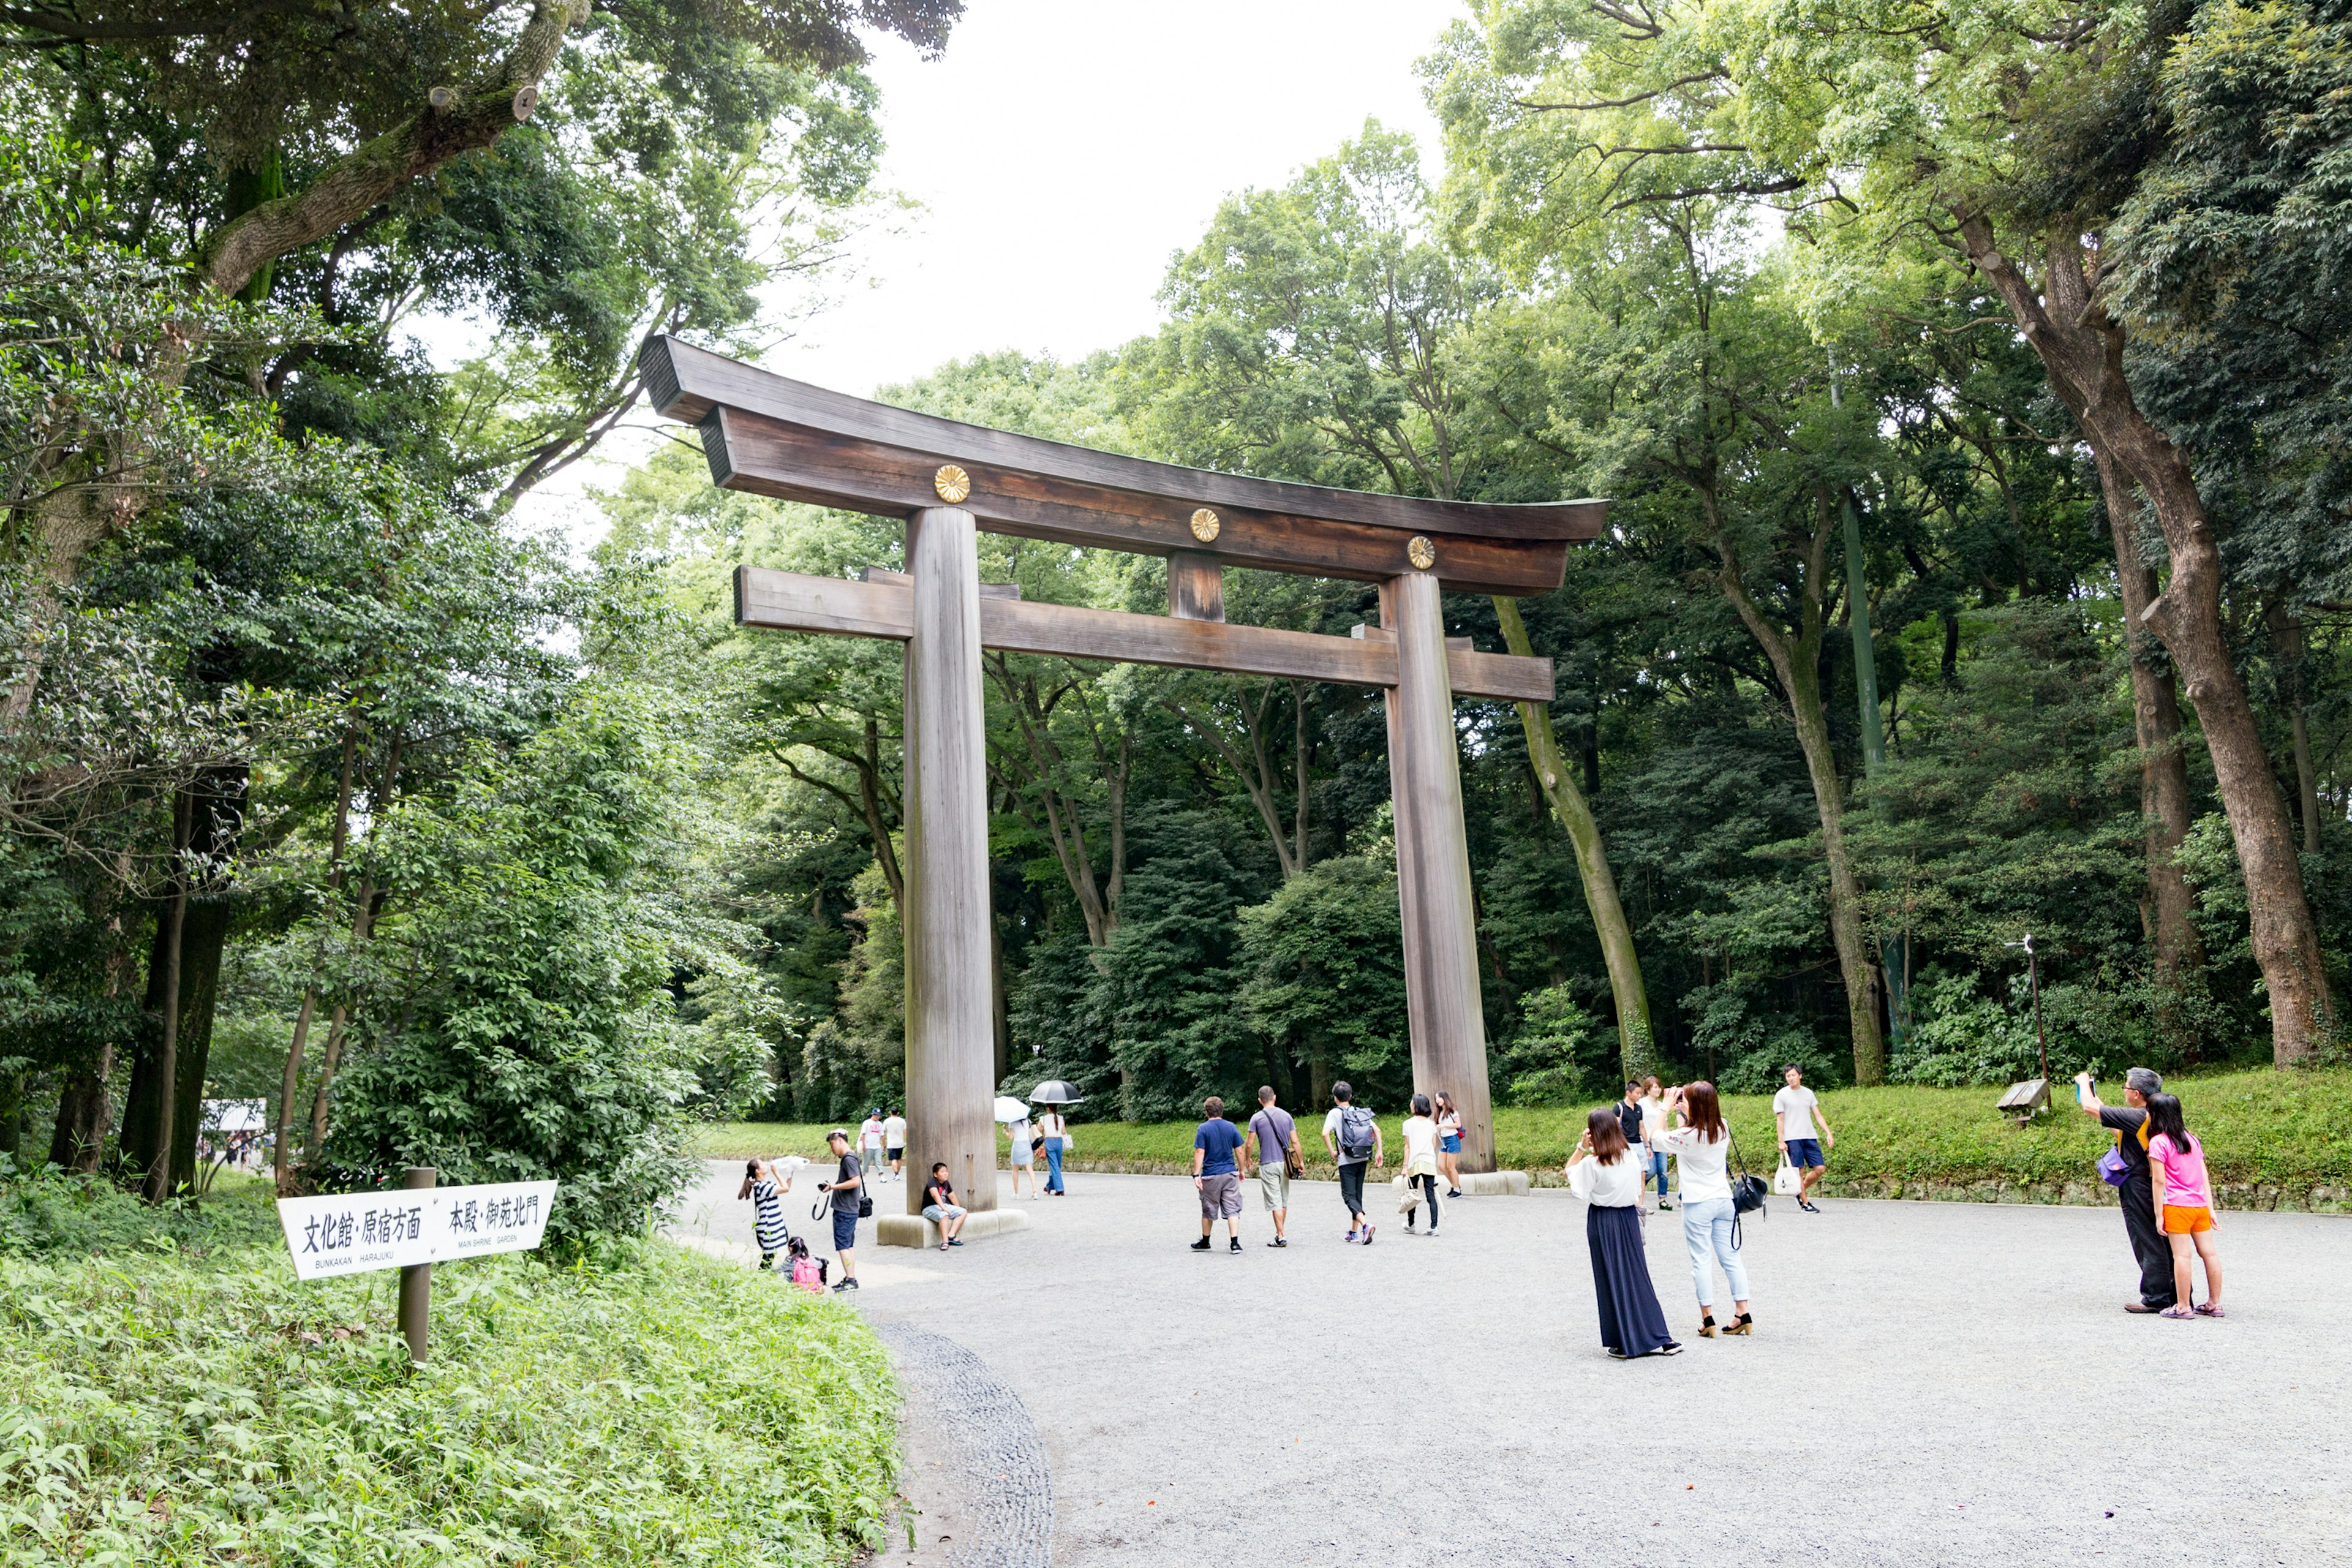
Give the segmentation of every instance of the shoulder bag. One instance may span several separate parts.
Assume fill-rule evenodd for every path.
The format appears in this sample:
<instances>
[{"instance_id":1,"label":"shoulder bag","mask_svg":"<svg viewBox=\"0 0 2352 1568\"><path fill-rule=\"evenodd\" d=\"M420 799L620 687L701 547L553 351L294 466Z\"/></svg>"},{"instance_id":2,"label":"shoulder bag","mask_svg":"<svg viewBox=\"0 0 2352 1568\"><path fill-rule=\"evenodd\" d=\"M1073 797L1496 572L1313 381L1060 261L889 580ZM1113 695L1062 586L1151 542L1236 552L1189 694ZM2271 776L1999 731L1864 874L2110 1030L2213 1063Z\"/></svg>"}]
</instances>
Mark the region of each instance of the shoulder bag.
<instances>
[{"instance_id":1,"label":"shoulder bag","mask_svg":"<svg viewBox=\"0 0 2352 1568\"><path fill-rule=\"evenodd\" d=\"M1767 1184L1748 1172L1738 1152L1736 1137L1730 1137L1730 1156L1739 1173L1730 1184L1735 1215L1732 1243L1737 1251L1743 1244L1741 1222L1747 1213L1753 1212L1767 1218L1767 1197L1769 1190Z\"/></svg>"},{"instance_id":2,"label":"shoulder bag","mask_svg":"<svg viewBox=\"0 0 2352 1568\"><path fill-rule=\"evenodd\" d=\"M1287 1140L1281 1142L1282 1160L1286 1176L1294 1180L1302 1177L1304 1173L1303 1162ZM1253 1120L1265 1118L1265 1128L1259 1133L1261 1147L1260 1164L1265 1163L1263 1157L1269 1142L1276 1142L1269 1135L1275 1132L1276 1125L1268 1112L1262 1109Z\"/></svg>"}]
</instances>

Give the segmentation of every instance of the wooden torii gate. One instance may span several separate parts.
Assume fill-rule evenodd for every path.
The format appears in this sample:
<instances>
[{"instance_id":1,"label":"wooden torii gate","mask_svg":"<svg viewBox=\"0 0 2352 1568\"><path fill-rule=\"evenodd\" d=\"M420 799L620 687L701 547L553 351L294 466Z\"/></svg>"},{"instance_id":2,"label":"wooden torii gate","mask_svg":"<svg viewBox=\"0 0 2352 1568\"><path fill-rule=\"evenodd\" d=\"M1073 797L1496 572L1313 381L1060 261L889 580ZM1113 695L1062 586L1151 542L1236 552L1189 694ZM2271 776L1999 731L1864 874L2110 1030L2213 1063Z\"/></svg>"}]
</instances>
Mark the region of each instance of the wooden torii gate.
<instances>
[{"instance_id":1,"label":"wooden torii gate","mask_svg":"<svg viewBox=\"0 0 2352 1568\"><path fill-rule=\"evenodd\" d=\"M661 415L698 426L715 483L730 489L908 521L904 573L869 569L861 582L742 566L736 576L735 619L742 626L888 638L905 643L904 848L908 1159L914 1172L945 1161L975 1211L995 1207L992 1074L982 648L1382 687L1386 701L1413 1079L1418 1090L1450 1090L1464 1118L1464 1170L1495 1169L1486 1047L1453 704L1454 695L1549 702L1555 691L1550 660L1476 652L1443 633L1442 592L1531 595L1560 584L1568 546L1600 532L1604 502L1491 506L1339 490L1192 469L976 426L835 394L656 335L639 355L647 396ZM1166 557L1171 606L1166 617L1021 601L1016 587L979 582L976 530ZM1221 571L1226 564L1379 584L1381 624L1346 638L1224 623ZM921 1183L908 1182L908 1213L919 1211Z\"/></svg>"}]
</instances>

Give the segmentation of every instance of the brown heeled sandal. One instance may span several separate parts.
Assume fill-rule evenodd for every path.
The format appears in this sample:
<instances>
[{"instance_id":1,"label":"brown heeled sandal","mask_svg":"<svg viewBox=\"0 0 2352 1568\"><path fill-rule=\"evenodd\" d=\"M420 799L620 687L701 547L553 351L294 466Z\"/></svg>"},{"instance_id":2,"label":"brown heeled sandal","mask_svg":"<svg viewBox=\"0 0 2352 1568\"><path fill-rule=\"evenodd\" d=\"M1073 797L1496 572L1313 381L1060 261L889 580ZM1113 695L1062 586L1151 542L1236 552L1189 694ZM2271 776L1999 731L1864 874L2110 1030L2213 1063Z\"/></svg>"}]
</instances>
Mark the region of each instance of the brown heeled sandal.
<instances>
[{"instance_id":1,"label":"brown heeled sandal","mask_svg":"<svg viewBox=\"0 0 2352 1568\"><path fill-rule=\"evenodd\" d=\"M1752 1332L1752 1319L1749 1313L1740 1313L1735 1322L1726 1325L1722 1331L1723 1334L1747 1336Z\"/></svg>"}]
</instances>

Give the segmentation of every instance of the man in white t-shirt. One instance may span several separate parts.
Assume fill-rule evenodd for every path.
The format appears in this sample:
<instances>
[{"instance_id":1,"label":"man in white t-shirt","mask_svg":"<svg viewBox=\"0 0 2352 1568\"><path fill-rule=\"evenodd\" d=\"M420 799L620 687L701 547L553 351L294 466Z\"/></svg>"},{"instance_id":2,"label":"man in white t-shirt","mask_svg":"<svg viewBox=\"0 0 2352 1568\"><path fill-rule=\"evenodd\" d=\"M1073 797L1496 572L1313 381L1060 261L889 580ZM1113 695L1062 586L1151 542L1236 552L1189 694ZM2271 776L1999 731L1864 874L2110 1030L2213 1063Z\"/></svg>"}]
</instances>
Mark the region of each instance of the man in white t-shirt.
<instances>
[{"instance_id":1,"label":"man in white t-shirt","mask_svg":"<svg viewBox=\"0 0 2352 1568\"><path fill-rule=\"evenodd\" d=\"M867 1117L862 1123L859 1131L858 1148L859 1159L868 1183L877 1180L886 1159L884 1125L882 1107L871 1108Z\"/></svg>"},{"instance_id":2,"label":"man in white t-shirt","mask_svg":"<svg viewBox=\"0 0 2352 1568\"><path fill-rule=\"evenodd\" d=\"M908 1125L903 1114L894 1109L883 1122L885 1152L890 1167L892 1181L902 1181Z\"/></svg>"},{"instance_id":3,"label":"man in white t-shirt","mask_svg":"<svg viewBox=\"0 0 2352 1568\"><path fill-rule=\"evenodd\" d=\"M1834 1136L1820 1109L1815 1092L1803 1087L1801 1070L1793 1064L1784 1068L1785 1087L1775 1093L1773 1103L1777 1133L1786 1161L1801 1172L1800 1208L1808 1213L1821 1213L1810 1199L1811 1192L1825 1172L1825 1150L1833 1149Z\"/></svg>"}]
</instances>

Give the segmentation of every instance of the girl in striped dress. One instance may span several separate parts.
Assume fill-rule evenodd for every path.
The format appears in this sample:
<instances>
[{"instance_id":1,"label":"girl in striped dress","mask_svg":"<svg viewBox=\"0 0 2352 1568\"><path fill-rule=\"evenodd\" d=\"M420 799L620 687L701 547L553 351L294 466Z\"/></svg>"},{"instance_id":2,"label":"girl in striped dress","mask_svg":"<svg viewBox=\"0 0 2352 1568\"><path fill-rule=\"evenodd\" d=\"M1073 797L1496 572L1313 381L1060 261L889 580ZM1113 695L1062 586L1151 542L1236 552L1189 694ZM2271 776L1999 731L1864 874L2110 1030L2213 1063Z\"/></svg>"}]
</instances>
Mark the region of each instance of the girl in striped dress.
<instances>
[{"instance_id":1,"label":"girl in striped dress","mask_svg":"<svg viewBox=\"0 0 2352 1568\"><path fill-rule=\"evenodd\" d=\"M746 1174L738 1200L748 1197L754 1203L756 1240L761 1255L759 1268L762 1270L772 1269L776 1255L785 1249L789 1242L782 1195L789 1187L789 1178L780 1184L772 1167L757 1159L747 1162Z\"/></svg>"}]
</instances>

